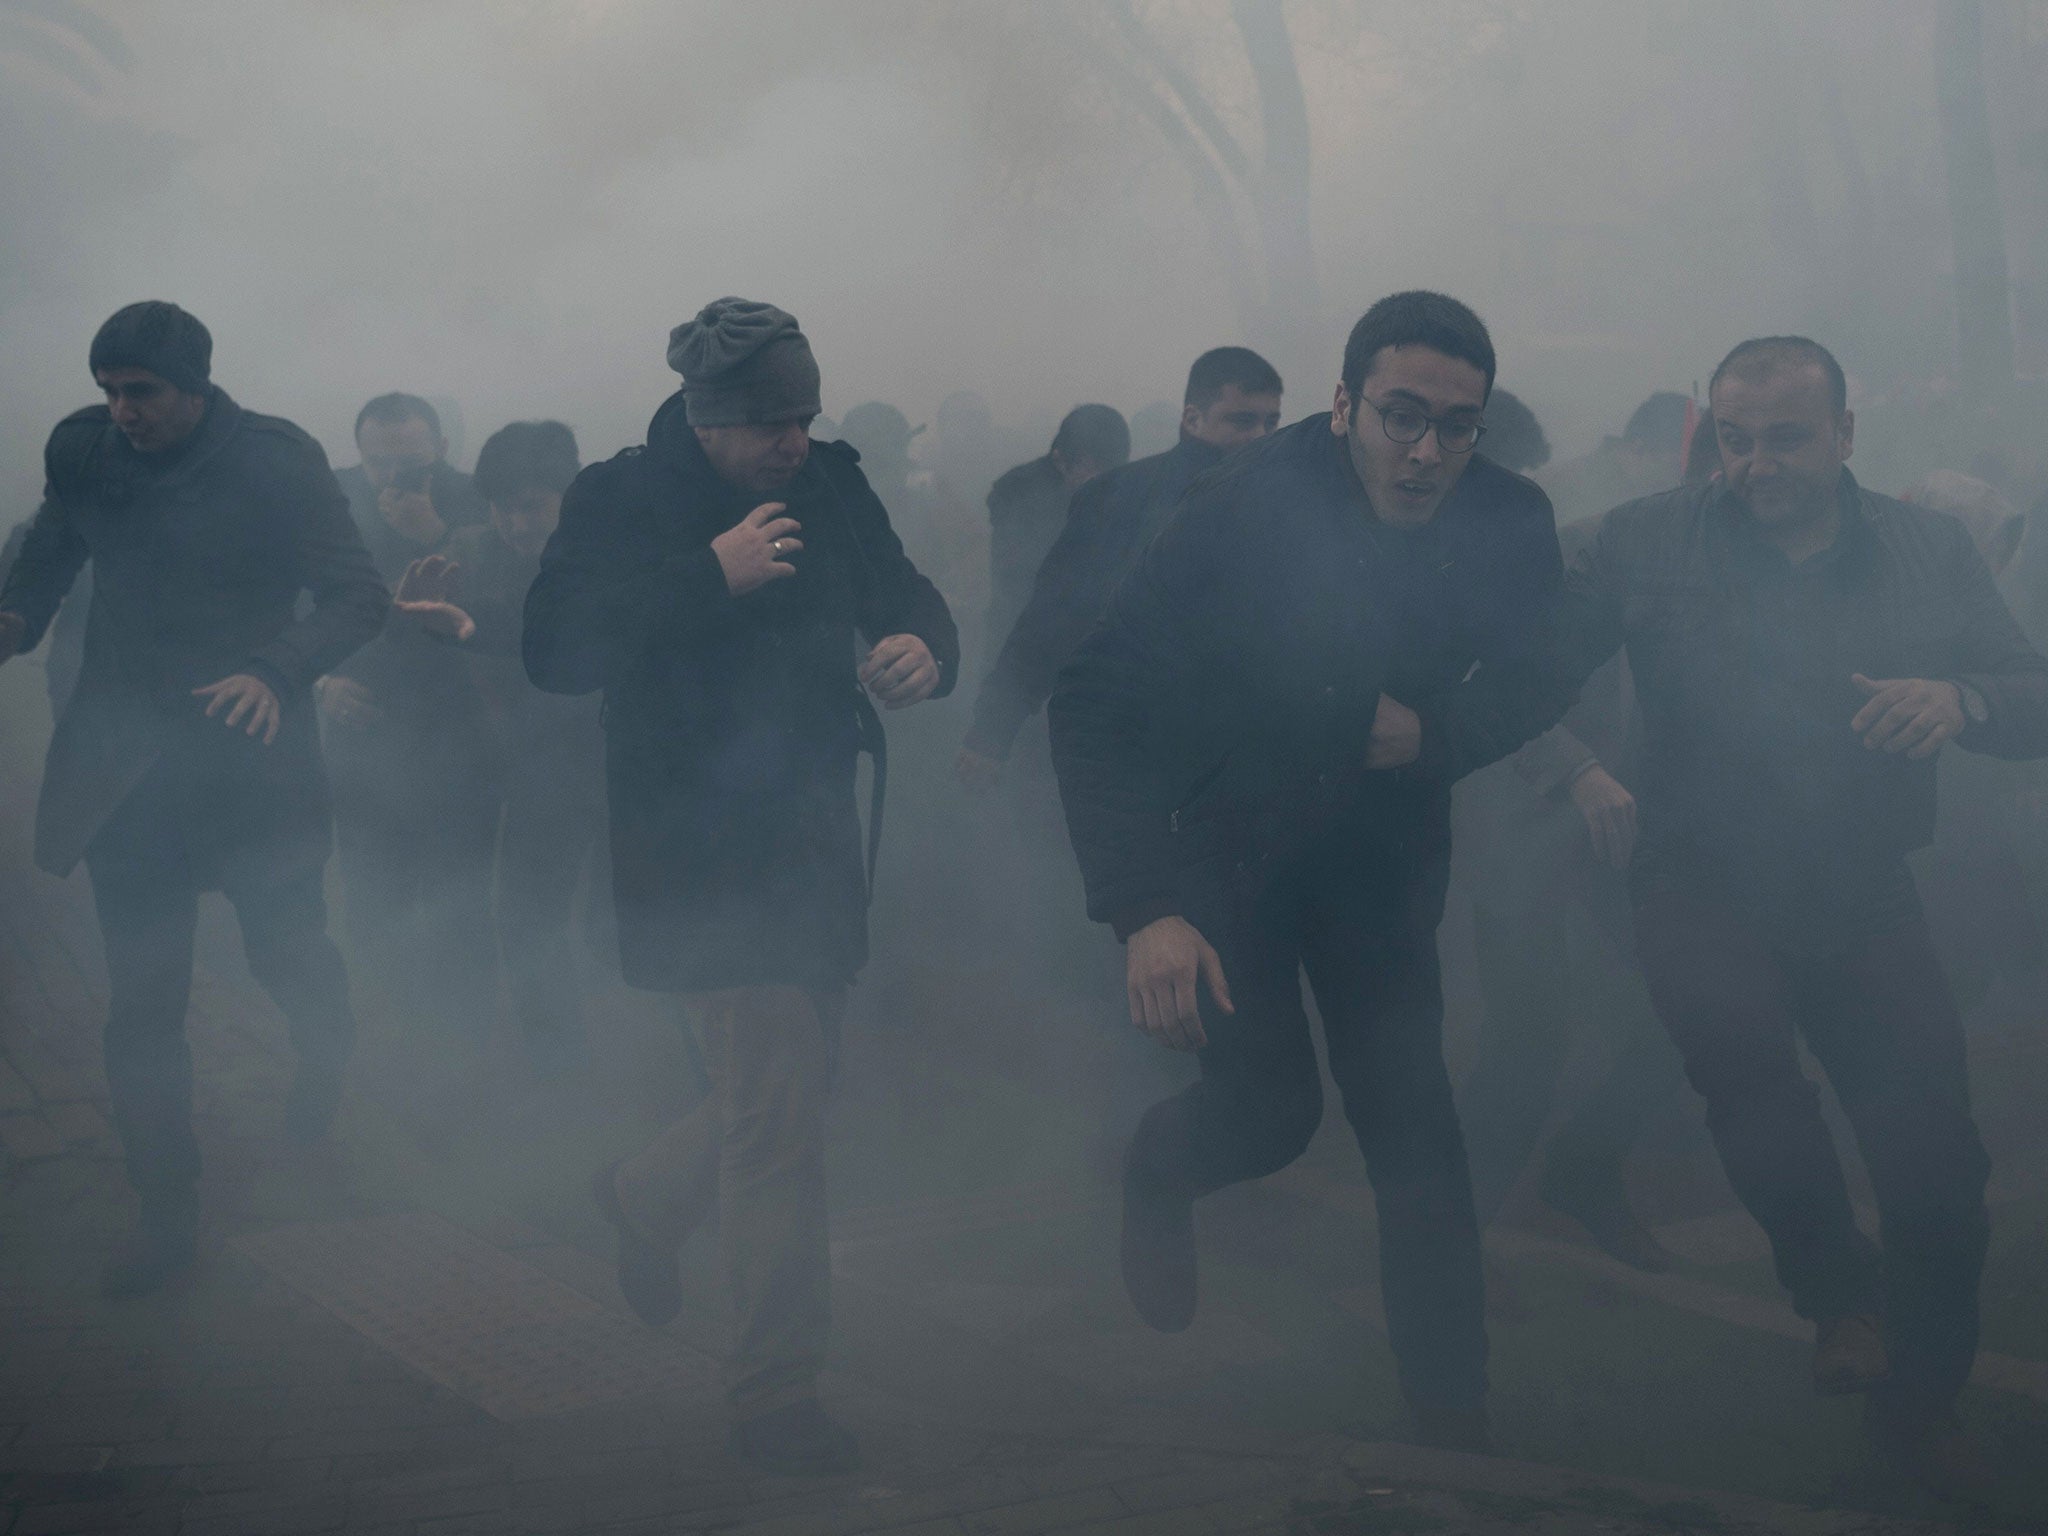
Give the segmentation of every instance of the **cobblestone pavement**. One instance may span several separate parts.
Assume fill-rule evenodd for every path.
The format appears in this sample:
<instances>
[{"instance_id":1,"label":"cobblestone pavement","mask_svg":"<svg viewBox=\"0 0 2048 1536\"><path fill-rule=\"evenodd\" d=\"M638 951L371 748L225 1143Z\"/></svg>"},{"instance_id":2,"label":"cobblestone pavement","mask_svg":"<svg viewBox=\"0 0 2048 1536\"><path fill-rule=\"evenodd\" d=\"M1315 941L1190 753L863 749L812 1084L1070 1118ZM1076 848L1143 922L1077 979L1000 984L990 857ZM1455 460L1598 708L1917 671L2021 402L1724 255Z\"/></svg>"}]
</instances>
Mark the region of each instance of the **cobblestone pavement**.
<instances>
[{"instance_id":1,"label":"cobblestone pavement","mask_svg":"<svg viewBox=\"0 0 2048 1536\"><path fill-rule=\"evenodd\" d=\"M671 1109L673 1030L652 1006L616 993L594 1011L592 1061L562 1082L539 1082L503 1044L408 1038L367 995L358 1082L332 1146L294 1152L279 1127L290 1062L280 1022L247 977L221 912L208 911L192 1017L206 1173L203 1259L189 1282L166 1295L118 1305L97 1298L96 1266L131 1217L96 1055L103 991L87 890L32 873L25 852L33 774L18 742L0 745L0 1534L141 1533L732 1531L770 1536L915 1531L921 1536L1274 1531L1319 1536L1401 1531L1896 1532L1938 1528L1855 1463L1851 1410L1802 1395L1804 1337L1784 1316L1748 1228L1715 1216L1666 1233L1691 1263L1650 1285L1553 1233L1521 1233L1497 1250L1515 1298L1494 1320L1500 1460L1429 1453L1398 1444L1402 1423L1369 1269L1369 1208L1351 1149L1333 1132L1287 1177L1220 1197L1204 1210L1205 1313L1188 1334L1163 1339L1135 1323L1114 1281L1114 1201L1049 1102L1043 1149L940 1157L987 1108L962 1099L942 1124L914 1124L865 1098L858 1058L835 1139L837 1336L827 1397L867 1446L867 1470L846 1482L752 1480L724 1454L715 1375L719 1314L706 1238L686 1252L690 1304L676 1326L650 1337L622 1313L601 1228L581 1193L589 1171ZM1996 1345L1967 1406L2008 1477L2001 1524L2048 1529L2042 1367L2018 1333ZM2047 1202L2025 1176L2004 1189L1994 1288L2029 1284ZM21 687L0 672L0 708Z\"/></svg>"}]
</instances>

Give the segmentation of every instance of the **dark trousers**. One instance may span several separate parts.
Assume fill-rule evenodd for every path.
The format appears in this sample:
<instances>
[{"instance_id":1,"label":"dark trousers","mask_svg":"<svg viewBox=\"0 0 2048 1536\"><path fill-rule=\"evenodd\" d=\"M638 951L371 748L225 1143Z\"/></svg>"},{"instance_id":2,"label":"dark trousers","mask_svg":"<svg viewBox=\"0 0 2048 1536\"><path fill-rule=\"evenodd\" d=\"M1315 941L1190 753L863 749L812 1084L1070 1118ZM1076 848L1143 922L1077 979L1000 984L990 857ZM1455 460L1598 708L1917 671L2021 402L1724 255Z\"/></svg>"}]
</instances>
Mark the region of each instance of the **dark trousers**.
<instances>
[{"instance_id":1,"label":"dark trousers","mask_svg":"<svg viewBox=\"0 0 2048 1536\"><path fill-rule=\"evenodd\" d=\"M366 783L359 765L337 775L337 848L348 936L357 965L417 1016L473 1034L485 1028L495 1013L497 994L496 944L491 911L491 872L500 808L498 790L481 771L470 781L407 784L402 764L387 764L385 780Z\"/></svg>"},{"instance_id":2,"label":"dark trousers","mask_svg":"<svg viewBox=\"0 0 2048 1536\"><path fill-rule=\"evenodd\" d=\"M1187 917L1218 949L1237 1011L1223 1016L1204 994L1202 1016L1209 1043L1200 1054L1201 1079L1145 1113L1132 1154L1144 1170L1199 1195L1284 1168L1306 1148L1323 1113L1321 1078L1300 990L1305 970L1323 1020L1330 1066L1376 1193L1384 1306L1404 1394L1418 1410L1464 1410L1484 1400L1487 1348L1480 1249L1463 1142L1442 1052L1443 1007L1435 935L1444 890L1440 866L1404 879L1358 873L1386 860L1330 860L1281 879L1253 901L1217 896L1187 903Z\"/></svg>"},{"instance_id":3,"label":"dark trousers","mask_svg":"<svg viewBox=\"0 0 2048 1536\"><path fill-rule=\"evenodd\" d=\"M1936 1408L1949 1402L1968 1379L1979 1336L1978 1288L1989 1237L1984 1195L1990 1164L1971 1116L1962 1024L1918 911L1838 952L1821 958L1775 950L1759 927L1714 899L1683 890L1656 889L1638 899L1640 950L1655 1005L1686 1061L1732 1187L1770 1238L1778 1274L1802 1316L1819 1319L1863 1312L1884 1312L1897 1393ZM1802 1036L1825 1071L1855 1132L1878 1201L1884 1242L1882 1254L1856 1227L1836 1149L1796 1050Z\"/></svg>"},{"instance_id":4,"label":"dark trousers","mask_svg":"<svg viewBox=\"0 0 2048 1536\"><path fill-rule=\"evenodd\" d=\"M531 1034L558 1038L574 1034L578 1021L579 965L571 934L575 896L603 828L603 784L583 785L566 777L554 784L515 780L507 795L498 853L496 927L519 1021Z\"/></svg>"},{"instance_id":5,"label":"dark trousers","mask_svg":"<svg viewBox=\"0 0 2048 1536\"><path fill-rule=\"evenodd\" d=\"M214 871L195 858L185 836L196 817L173 795L161 793L154 778L136 791L100 832L86 855L107 960L110 1003L104 1046L114 1120L122 1141L129 1180L143 1200L145 1215L193 1208L200 1160L192 1124L193 1073L185 1026L192 978L198 895L218 885L236 910L250 971L285 1014L303 1069L341 1072L355 1036L346 971L326 928L326 911L318 865L292 873L260 871L261 860L230 859Z\"/></svg>"},{"instance_id":6,"label":"dark trousers","mask_svg":"<svg viewBox=\"0 0 2048 1536\"><path fill-rule=\"evenodd\" d=\"M1530 842L1524 852L1553 854L1508 870L1505 859L1473 893L1475 957L1483 1004L1476 1060L1464 1083L1459 1112L1469 1148L1476 1208L1482 1228L1493 1220L1538 1143L1555 1102L1558 1081L1575 1039L1590 1030L1613 1041L1613 1053L1603 1075L1572 1110L1550 1144L1544 1167L1545 1183L1595 1201L1619 1197L1625 1160L1648 1116L1670 1105L1683 1085L1682 1065L1647 1000L1632 992L1630 1002L1606 1016L1588 1017L1577 998L1571 938L1575 911L1587 917L1620 964L1633 957L1635 944L1625 880L1615 871L1595 864L1574 816L1563 848Z\"/></svg>"}]
</instances>

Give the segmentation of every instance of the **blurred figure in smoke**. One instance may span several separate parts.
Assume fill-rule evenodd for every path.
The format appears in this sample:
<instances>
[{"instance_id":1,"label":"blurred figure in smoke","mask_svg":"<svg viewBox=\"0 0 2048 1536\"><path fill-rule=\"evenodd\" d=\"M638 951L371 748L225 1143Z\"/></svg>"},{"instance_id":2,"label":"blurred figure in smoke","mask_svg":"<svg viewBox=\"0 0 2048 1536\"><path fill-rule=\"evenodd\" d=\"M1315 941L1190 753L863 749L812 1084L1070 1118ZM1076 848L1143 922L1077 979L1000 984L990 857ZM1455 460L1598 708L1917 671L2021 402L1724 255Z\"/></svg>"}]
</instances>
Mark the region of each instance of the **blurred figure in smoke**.
<instances>
[{"instance_id":1,"label":"blurred figure in smoke","mask_svg":"<svg viewBox=\"0 0 2048 1536\"><path fill-rule=\"evenodd\" d=\"M1010 469L996 481L987 498L991 532L987 634L991 654L1001 646L1029 599L1036 574L1064 525L1072 493L1099 474L1127 463L1130 456L1130 435L1122 416L1108 405L1090 404L1075 407L1062 419L1047 454Z\"/></svg>"},{"instance_id":2,"label":"blurred figure in smoke","mask_svg":"<svg viewBox=\"0 0 2048 1536\"><path fill-rule=\"evenodd\" d=\"M1538 478L1556 506L1561 523L1576 522L1633 499L1671 488L1681 479L1688 422L1693 417L1693 404L1685 395L1669 390L1652 394L1634 410L1619 437L1607 437L1593 453L1553 466Z\"/></svg>"},{"instance_id":3,"label":"blurred figure in smoke","mask_svg":"<svg viewBox=\"0 0 2048 1536\"><path fill-rule=\"evenodd\" d=\"M1681 1065L1644 995L1633 961L1634 944L1624 875L1633 851L1639 735L1625 663L1617 656L1595 673L1564 720L1505 760L1467 778L1453 795L1458 878L1470 891L1477 976L1483 1003L1476 1060L1463 1086L1459 1117L1466 1130L1476 1211L1483 1229L1497 1216L1548 1122L1575 1032L1591 1030L1612 1049L1607 1070L1564 1121L1545 1158L1539 1189L1546 1203L1576 1218L1608 1255L1648 1272L1668 1270L1673 1261L1630 1206L1623 1180L1624 1162L1648 1117L1671 1103L1683 1082ZM1550 451L1533 414L1498 388L1487 406L1487 456L1517 471L1537 468ZM1622 978L1623 1006L1610 1017L1587 1016L1584 988L1575 986L1574 917L1587 919ZM1598 517L1562 525L1557 536L1567 561L1598 533ZM1496 426L1504 414L1509 425L1505 447Z\"/></svg>"},{"instance_id":4,"label":"blurred figure in smoke","mask_svg":"<svg viewBox=\"0 0 2048 1536\"><path fill-rule=\"evenodd\" d=\"M1146 1113L1126 1159L1122 1258L1125 1285L1142 1317L1164 1331L1188 1327L1198 1301L1193 1205L1202 1194L1284 1168L1308 1146L1322 1114L1321 1078L1300 991L1304 967L1324 1022L1329 1061L1377 1197L1383 1296L1403 1390L1426 1442L1474 1449L1488 1444L1482 1262L1463 1145L1442 1053L1443 1005L1435 941L1449 865L1449 785L1556 721L1568 699L1530 665L1561 567L1547 498L1532 484L1476 455L1496 362L1486 327L1464 304L1420 291L1382 299L1348 337L1333 408L1252 445L1195 485L1063 675L1051 706L1053 753L1091 913L1125 938L1131 1019L1160 1044L1200 1052L1201 1080Z\"/></svg>"},{"instance_id":5,"label":"blurred figure in smoke","mask_svg":"<svg viewBox=\"0 0 2048 1536\"><path fill-rule=\"evenodd\" d=\"M1063 528L1035 574L1031 597L1007 635L976 700L974 720L958 759L959 777L972 788L995 783L1020 729L1047 702L1059 672L1105 610L1111 594L1173 512L1192 480L1234 450L1269 435L1279 426L1283 383L1274 368L1256 353L1238 346L1205 352L1190 369L1179 423L1180 441L1171 449L1091 478L1072 495Z\"/></svg>"},{"instance_id":6,"label":"blurred figure in smoke","mask_svg":"<svg viewBox=\"0 0 2048 1536\"><path fill-rule=\"evenodd\" d=\"M486 1027L495 1010L497 983L490 910L490 872L502 797L488 731L471 703L471 676L466 660L416 625L399 623L321 683L326 753L334 776L339 860L347 930L354 959L405 1011L474 1036ZM359 530L386 584L394 587L414 561L444 553L455 531L483 524L488 513L469 480L447 463L438 415L427 401L411 394L384 394L365 404L354 428L362 463L338 473Z\"/></svg>"},{"instance_id":7,"label":"blurred figure in smoke","mask_svg":"<svg viewBox=\"0 0 2048 1536\"><path fill-rule=\"evenodd\" d=\"M504 806L497 856L496 911L502 956L529 1051L542 1068L558 1068L572 1057L579 1038L577 966L570 934L573 902L602 830L604 798L598 699L545 693L530 683L519 660L525 596L540 569L540 555L559 522L562 497L581 467L574 433L559 421L512 422L487 440L477 458L473 483L489 507L489 522L456 530L442 554L416 560L399 584L393 619L418 625L471 650L482 726L492 741Z\"/></svg>"},{"instance_id":8,"label":"blurred figure in smoke","mask_svg":"<svg viewBox=\"0 0 2048 1536\"><path fill-rule=\"evenodd\" d=\"M1175 447L1092 478L1073 495L1065 526L1037 573L1030 601L1009 633L977 697L974 718L956 762L956 773L970 789L987 790L1003 776L1019 733L1050 696L1059 672L1106 609L1112 593L1171 515L1191 482L1234 450L1267 436L1279 426L1283 383L1275 370L1259 355L1242 347L1222 347L1202 354L1189 370ZM1034 733L1023 756L1024 773L1011 775L1022 831L1021 857L1038 876L1029 911L1050 913L1054 903L1070 904L1073 877L1042 737ZM1122 1041L1103 1085L1115 1100L1158 1094L1156 1072L1122 1070L1133 1054ZM1081 980L1092 1012L1100 993L1094 956L1057 953L1046 959L1058 974ZM1110 1105L1103 1118L1106 1151L1091 1160L1111 1173L1125 1129L1117 1123L1121 1105Z\"/></svg>"},{"instance_id":9,"label":"blurred figure in smoke","mask_svg":"<svg viewBox=\"0 0 2048 1536\"><path fill-rule=\"evenodd\" d=\"M1870 1392L1866 1425L1887 1462L1946 1492L1966 1490L1981 1476L1952 1409L1978 1348L1978 1287L1988 1239L1987 1158L1972 1117L1962 1029L1905 861L1935 827L1935 756L1947 742L2014 759L2048 754L2048 664L2028 643L1961 522L1863 490L1846 469L1855 431L1840 364L1810 339L1777 336L1742 343L1715 370L1709 397L1722 457L1722 477L1616 508L1572 565L1560 618L1562 681L1575 681L1625 645L1644 723L1640 829L1631 872L1640 955L1656 1009L1684 1057L1731 1185L1770 1238L1779 1277L1817 1333L1813 1380L1822 1393ZM1882 1252L1856 1226L1837 1153L1797 1054L1802 1036L1828 1074L1855 1132L1881 1209Z\"/></svg>"},{"instance_id":10,"label":"blurred figure in smoke","mask_svg":"<svg viewBox=\"0 0 2048 1536\"><path fill-rule=\"evenodd\" d=\"M44 654L45 684L53 721L61 716L77 682L83 663L86 616L90 609L92 574L89 560L82 568L47 631L48 646ZM4 584L34 523L32 517L17 524L0 549L0 586Z\"/></svg>"},{"instance_id":11,"label":"blurred figure in smoke","mask_svg":"<svg viewBox=\"0 0 2048 1536\"><path fill-rule=\"evenodd\" d=\"M110 984L105 1065L130 1182L141 1199L140 1228L102 1278L110 1295L156 1290L193 1260L200 1156L191 1125L192 1065L185 1033L199 892L220 889L235 906L251 971L286 1015L300 1059L285 1118L295 1140L325 1136L339 1103L354 1028L343 961L327 935L321 875L332 840L327 789L308 692L317 677L378 633L388 603L320 447L291 423L245 411L210 381L211 336L199 321L173 304L151 301L119 310L93 338L89 365L108 402L73 414L58 426L46 447L46 496L0 595L0 661L36 645L85 562L97 573L81 675L51 742L36 827L36 864L60 877L85 860L104 938ZM294 617L302 591L313 606Z\"/></svg>"},{"instance_id":12,"label":"blurred figure in smoke","mask_svg":"<svg viewBox=\"0 0 2048 1536\"><path fill-rule=\"evenodd\" d=\"M870 401L849 409L837 435L858 452L862 474L901 532L903 513L909 497L912 471L911 445L925 428L912 426L901 410L884 402Z\"/></svg>"},{"instance_id":13,"label":"blurred figure in smoke","mask_svg":"<svg viewBox=\"0 0 2048 1536\"><path fill-rule=\"evenodd\" d=\"M867 884L854 791L857 752L880 732L863 690L899 710L951 689L958 665L957 633L942 597L912 566L848 450L808 439L819 404L819 369L794 318L772 306L728 297L673 330L667 357L685 383L654 415L646 445L582 472L570 489L526 605L524 651L529 677L550 692L605 692L610 829L623 974L632 986L686 995L712 1087L707 1100L653 1143L599 1173L595 1196L618 1235L620 1288L650 1326L669 1321L681 1305L678 1247L714 1209L739 1329L726 1369L734 1451L768 1472L839 1473L857 1464L857 1446L815 1398L830 1325L823 1131L845 993L867 958ZM856 632L872 647L855 671Z\"/></svg>"}]
</instances>

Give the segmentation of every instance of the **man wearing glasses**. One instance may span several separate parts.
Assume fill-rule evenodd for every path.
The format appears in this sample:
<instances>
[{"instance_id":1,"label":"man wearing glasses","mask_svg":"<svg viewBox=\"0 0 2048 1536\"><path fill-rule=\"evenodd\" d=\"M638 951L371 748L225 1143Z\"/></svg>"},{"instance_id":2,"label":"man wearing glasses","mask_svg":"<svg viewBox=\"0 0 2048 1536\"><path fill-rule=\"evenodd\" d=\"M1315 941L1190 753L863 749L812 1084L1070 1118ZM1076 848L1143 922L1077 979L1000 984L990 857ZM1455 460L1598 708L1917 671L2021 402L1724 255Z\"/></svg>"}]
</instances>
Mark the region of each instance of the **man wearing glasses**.
<instances>
[{"instance_id":1,"label":"man wearing glasses","mask_svg":"<svg viewBox=\"0 0 2048 1536\"><path fill-rule=\"evenodd\" d=\"M1162 1045L1200 1054L1201 1079L1146 1113L1126 1159L1122 1265L1137 1311L1163 1331L1187 1327L1197 1307L1193 1201L1227 1184L1281 1170L1305 1149L1322 1116L1320 1077L1299 987L1305 969L1323 1019L1330 1063L1377 1196L1385 1309L1404 1391L1426 1443L1476 1449L1487 1445L1482 1271L1466 1159L1441 1050L1442 1002L1435 939L1448 873L1450 784L1553 724L1570 698L1543 674L1539 632L1562 570L1550 506L1539 488L1476 454L1496 361L1485 325L1463 303L1418 291L1378 302L1350 333L1332 411L1282 429L1195 484L1063 678L1050 708L1054 757L1091 912L1125 940L1132 1021Z\"/></svg>"}]
</instances>

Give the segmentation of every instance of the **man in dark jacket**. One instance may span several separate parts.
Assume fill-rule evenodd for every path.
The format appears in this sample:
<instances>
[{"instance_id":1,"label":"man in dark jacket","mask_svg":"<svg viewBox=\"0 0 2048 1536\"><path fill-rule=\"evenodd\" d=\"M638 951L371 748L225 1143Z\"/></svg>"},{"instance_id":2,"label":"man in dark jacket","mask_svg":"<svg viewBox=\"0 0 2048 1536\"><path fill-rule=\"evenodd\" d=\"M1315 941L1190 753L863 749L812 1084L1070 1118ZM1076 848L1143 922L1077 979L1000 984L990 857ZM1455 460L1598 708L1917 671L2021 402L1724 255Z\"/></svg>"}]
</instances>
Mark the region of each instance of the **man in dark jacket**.
<instances>
[{"instance_id":1,"label":"man in dark jacket","mask_svg":"<svg viewBox=\"0 0 2048 1536\"><path fill-rule=\"evenodd\" d=\"M1051 696L1059 672L1106 609L1111 595L1174 510L1190 482L1229 453L1276 430L1281 416L1282 380L1268 362L1245 347L1221 347L1201 354L1189 372L1176 447L1094 477L1073 493L1063 530L1036 573L1030 601L1005 640L976 700L973 722L957 762L960 779L972 787L994 783L1022 726Z\"/></svg>"},{"instance_id":2,"label":"man in dark jacket","mask_svg":"<svg viewBox=\"0 0 2048 1536\"><path fill-rule=\"evenodd\" d=\"M393 998L431 1020L475 1032L489 1021L498 995L490 910L490 869L502 796L488 734L466 702L472 682L468 660L413 624L399 622L322 682L320 691L327 755L335 785L339 863L347 934L357 964L388 984ZM356 524L388 589L417 560L446 552L451 538L486 521L486 509L467 477L449 465L438 416L429 401L395 392L374 398L360 410L354 431L361 462L338 472Z\"/></svg>"},{"instance_id":3,"label":"man in dark jacket","mask_svg":"<svg viewBox=\"0 0 2048 1536\"><path fill-rule=\"evenodd\" d=\"M324 1135L338 1104L353 1028L342 961L326 933L321 874L331 844L329 799L308 692L316 678L371 639L385 620L386 598L319 446L291 423L245 411L209 381L211 336L177 306L153 301L119 310L94 337L89 362L108 404L76 412L57 427L46 448L46 496L0 596L0 660L36 645L87 560L96 576L80 681L56 724L37 813L36 863L62 877L83 858L90 873L109 966L106 1070L130 1180L142 1202L138 1235L104 1275L110 1294L135 1294L158 1287L191 1261L196 1233L198 1152L191 1125L192 1070L184 1032L199 892L219 888L236 907L251 970L288 1018L301 1062L287 1105L287 1128L300 1139ZM294 617L303 591L314 597L309 613Z\"/></svg>"},{"instance_id":4,"label":"man in dark jacket","mask_svg":"<svg viewBox=\"0 0 2048 1536\"><path fill-rule=\"evenodd\" d=\"M529 1054L546 1071L572 1059L579 1040L577 967L570 922L577 892L603 828L604 798L599 700L593 695L567 696L539 691L526 677L520 658L524 599L539 571L541 554L559 522L562 498L581 467L574 433L560 421L511 422L487 439L476 460L474 483L489 505L489 522L455 530L443 555L425 556L410 566L398 586L393 621L409 623L457 643L469 652L471 691L465 700L466 728L489 741L492 783L502 787L503 817L496 836L496 916L502 956Z\"/></svg>"},{"instance_id":5,"label":"man in dark jacket","mask_svg":"<svg viewBox=\"0 0 2048 1536\"><path fill-rule=\"evenodd\" d=\"M1640 954L1654 1005L1685 1060L1732 1187L1771 1239L1778 1275L1816 1331L1815 1384L1823 1393L1872 1392L1866 1422L1889 1462L1944 1487L1969 1478L1972 1454L1951 1413L1976 1353L1988 1161L1970 1112L1963 1032L1905 861L1934 831L1936 755L1946 742L2009 759L2048 755L2048 668L2006 608L1963 522L1862 490L1846 469L1855 428L1839 363L1810 339L1776 336L1743 343L1718 367L1709 390L1723 476L1616 508L1571 566L1559 625L1562 681L1575 682L1625 645L1643 722L1639 831L1631 876ZM1838 1156L1797 1053L1802 1035L1825 1070L1856 1133L1881 1211L1882 1253L1857 1229Z\"/></svg>"},{"instance_id":6,"label":"man in dark jacket","mask_svg":"<svg viewBox=\"0 0 2048 1536\"><path fill-rule=\"evenodd\" d=\"M1084 403L1065 415L1046 454L1006 471L991 487L986 501L990 520L990 593L986 635L991 653L1000 646L1029 599L1036 574L1064 525L1073 492L1099 474L1129 462L1129 430L1120 413L1108 405Z\"/></svg>"},{"instance_id":7,"label":"man in dark jacket","mask_svg":"<svg viewBox=\"0 0 2048 1536\"><path fill-rule=\"evenodd\" d=\"M1549 502L1528 482L1474 455L1495 367L1492 343L1476 314L1443 295L1407 292L1377 303L1350 333L1332 414L1312 417L1247 448L1195 484L1064 676L1050 706L1054 757L1091 912L1125 939L1132 1020L1162 1044L1200 1052L1201 1080L1146 1113L1126 1162L1123 1267L1133 1303L1155 1328L1185 1328L1197 1303L1192 1207L1198 1195L1283 1168L1306 1147L1321 1117L1320 1077L1299 990L1304 967L1324 1018L1330 1062L1377 1195L1385 1304L1404 1391L1429 1442L1474 1447L1487 1443L1482 1267L1464 1153L1441 1049L1442 1002L1435 943L1447 875L1449 785L1553 723L1569 698L1544 681L1537 639L1560 572Z\"/></svg>"},{"instance_id":8,"label":"man in dark jacket","mask_svg":"<svg viewBox=\"0 0 2048 1536\"><path fill-rule=\"evenodd\" d=\"M525 609L525 660L532 680L552 692L604 691L610 826L621 962L629 984L686 996L713 1091L693 1114L597 1179L597 1200L619 1233L621 1289L649 1324L667 1321L680 1305L677 1247L714 1206L739 1326L727 1373L735 1451L770 1470L831 1472L854 1465L857 1447L815 1399L830 1320L823 1156L824 1115L844 994L867 957L866 875L855 791L856 756L878 722L861 689L896 709L949 690L958 666L958 637L942 597L911 565L848 448L810 443L807 428L819 409L819 371L795 319L770 305L724 298L673 331L668 357L685 384L654 416L646 444L584 471L570 488ZM856 669L855 634L872 646Z\"/></svg>"}]
</instances>

